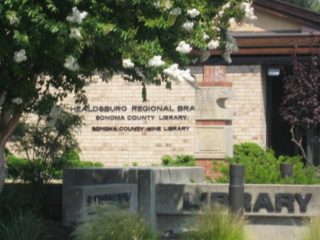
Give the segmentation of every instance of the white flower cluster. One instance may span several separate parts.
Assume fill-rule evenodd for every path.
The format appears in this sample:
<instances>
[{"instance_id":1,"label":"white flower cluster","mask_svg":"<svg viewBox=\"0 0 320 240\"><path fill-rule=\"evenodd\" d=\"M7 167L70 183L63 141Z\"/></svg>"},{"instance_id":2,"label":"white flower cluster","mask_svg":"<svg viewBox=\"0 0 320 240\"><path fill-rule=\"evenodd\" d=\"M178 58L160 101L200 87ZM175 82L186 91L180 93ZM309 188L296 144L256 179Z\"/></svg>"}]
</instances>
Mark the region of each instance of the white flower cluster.
<instances>
[{"instance_id":1,"label":"white flower cluster","mask_svg":"<svg viewBox=\"0 0 320 240\"><path fill-rule=\"evenodd\" d=\"M217 17L221 17L219 18L223 17L223 16L225 12L225 10L229 9L231 7L231 3L229 2L227 2L227 3L223 5L220 11L218 12Z\"/></svg>"},{"instance_id":2,"label":"white flower cluster","mask_svg":"<svg viewBox=\"0 0 320 240\"><path fill-rule=\"evenodd\" d=\"M251 3L245 2L244 1L241 5L241 8L244 10L246 18L251 19L249 20L254 20L258 18L254 15L254 10Z\"/></svg>"},{"instance_id":3,"label":"white flower cluster","mask_svg":"<svg viewBox=\"0 0 320 240\"><path fill-rule=\"evenodd\" d=\"M23 100L19 97L12 99L12 103L17 104L15 105L19 105L23 103Z\"/></svg>"},{"instance_id":4,"label":"white flower cluster","mask_svg":"<svg viewBox=\"0 0 320 240\"><path fill-rule=\"evenodd\" d=\"M188 21L186 22L181 26L187 31L190 32L193 30L194 24L193 22Z\"/></svg>"},{"instance_id":5,"label":"white flower cluster","mask_svg":"<svg viewBox=\"0 0 320 240\"><path fill-rule=\"evenodd\" d=\"M230 8L231 7L231 3L229 2L228 2L222 6L222 10L225 10Z\"/></svg>"},{"instance_id":6,"label":"white flower cluster","mask_svg":"<svg viewBox=\"0 0 320 240\"><path fill-rule=\"evenodd\" d=\"M216 31L220 32L221 30L219 27L215 26L213 26L212 30L215 31Z\"/></svg>"},{"instance_id":7,"label":"white flower cluster","mask_svg":"<svg viewBox=\"0 0 320 240\"><path fill-rule=\"evenodd\" d=\"M160 0L158 0L153 3L153 4L156 8L160 8L161 7L161 3Z\"/></svg>"},{"instance_id":8,"label":"white flower cluster","mask_svg":"<svg viewBox=\"0 0 320 240\"><path fill-rule=\"evenodd\" d=\"M21 20L17 17L17 13L13 11L9 11L11 12L8 14L7 13L7 18L9 22L10 25L15 25L19 23L20 21Z\"/></svg>"},{"instance_id":9,"label":"white flower cluster","mask_svg":"<svg viewBox=\"0 0 320 240\"><path fill-rule=\"evenodd\" d=\"M169 10L171 8L171 4L170 0L165 0L164 6L165 10Z\"/></svg>"},{"instance_id":10,"label":"white flower cluster","mask_svg":"<svg viewBox=\"0 0 320 240\"><path fill-rule=\"evenodd\" d=\"M187 54L191 52L192 51L192 47L184 41L181 41L178 45L176 49L176 51L180 52L181 53Z\"/></svg>"},{"instance_id":11,"label":"white flower cluster","mask_svg":"<svg viewBox=\"0 0 320 240\"><path fill-rule=\"evenodd\" d=\"M72 13L71 15L67 17L67 21L71 22L72 23L76 23L81 24L83 20L84 20L87 15L87 12L85 11L81 12L76 8L78 7L73 7L72 9Z\"/></svg>"},{"instance_id":12,"label":"white flower cluster","mask_svg":"<svg viewBox=\"0 0 320 240\"><path fill-rule=\"evenodd\" d=\"M218 48L220 44L220 41L218 40L211 40L208 44L208 48L209 50L213 50Z\"/></svg>"},{"instance_id":13,"label":"white flower cluster","mask_svg":"<svg viewBox=\"0 0 320 240\"><path fill-rule=\"evenodd\" d=\"M171 4L170 0L157 0L154 4L155 7L159 8L163 7L165 10L169 10L171 8Z\"/></svg>"},{"instance_id":14,"label":"white flower cluster","mask_svg":"<svg viewBox=\"0 0 320 240\"><path fill-rule=\"evenodd\" d=\"M208 34L204 33L203 36L203 40L205 41L209 39L210 38Z\"/></svg>"},{"instance_id":15,"label":"white flower cluster","mask_svg":"<svg viewBox=\"0 0 320 240\"><path fill-rule=\"evenodd\" d=\"M193 8L194 9L187 10L188 17L189 15L191 18L195 18L200 15L200 13L197 9Z\"/></svg>"},{"instance_id":16,"label":"white flower cluster","mask_svg":"<svg viewBox=\"0 0 320 240\"><path fill-rule=\"evenodd\" d=\"M153 67L160 67L164 65L166 63L161 59L162 57L158 55L153 57L148 61L148 66Z\"/></svg>"},{"instance_id":17,"label":"white flower cluster","mask_svg":"<svg viewBox=\"0 0 320 240\"><path fill-rule=\"evenodd\" d=\"M190 73L190 69L185 70L179 69L179 68L178 64L172 64L172 65L165 69L164 68L164 73L169 76L170 79L180 81L195 81L195 79Z\"/></svg>"},{"instance_id":18,"label":"white flower cluster","mask_svg":"<svg viewBox=\"0 0 320 240\"><path fill-rule=\"evenodd\" d=\"M173 9L172 10L170 13L175 16L178 16L182 14L182 9L178 7L177 7Z\"/></svg>"},{"instance_id":19,"label":"white flower cluster","mask_svg":"<svg viewBox=\"0 0 320 240\"><path fill-rule=\"evenodd\" d=\"M77 59L70 55L65 59L64 67L70 70L71 71L77 71L79 69L79 65L78 64Z\"/></svg>"},{"instance_id":20,"label":"white flower cluster","mask_svg":"<svg viewBox=\"0 0 320 240\"><path fill-rule=\"evenodd\" d=\"M82 36L79 28L71 28L70 32L69 37L73 39L80 40L82 39Z\"/></svg>"},{"instance_id":21,"label":"white flower cluster","mask_svg":"<svg viewBox=\"0 0 320 240\"><path fill-rule=\"evenodd\" d=\"M127 58L129 59L123 59L122 64L123 67L127 69L133 68L134 67L134 63L130 60L132 59Z\"/></svg>"},{"instance_id":22,"label":"white flower cluster","mask_svg":"<svg viewBox=\"0 0 320 240\"><path fill-rule=\"evenodd\" d=\"M27 60L26 53L25 49L20 49L22 50L16 51L14 52L14 56L13 58L14 62L19 63L23 62Z\"/></svg>"},{"instance_id":23,"label":"white flower cluster","mask_svg":"<svg viewBox=\"0 0 320 240\"><path fill-rule=\"evenodd\" d=\"M229 19L229 24L232 26L236 24L236 19L233 17Z\"/></svg>"}]
</instances>

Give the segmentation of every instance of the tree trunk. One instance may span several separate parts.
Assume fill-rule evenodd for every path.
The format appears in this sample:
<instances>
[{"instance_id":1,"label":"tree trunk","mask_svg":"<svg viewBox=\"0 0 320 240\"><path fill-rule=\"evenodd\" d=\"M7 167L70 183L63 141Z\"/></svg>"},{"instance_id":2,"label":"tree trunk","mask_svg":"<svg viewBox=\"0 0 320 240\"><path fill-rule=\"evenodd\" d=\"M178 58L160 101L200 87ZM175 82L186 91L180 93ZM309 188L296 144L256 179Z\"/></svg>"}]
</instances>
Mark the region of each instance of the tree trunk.
<instances>
[{"instance_id":1,"label":"tree trunk","mask_svg":"<svg viewBox=\"0 0 320 240\"><path fill-rule=\"evenodd\" d=\"M0 192L1 194L7 175L7 168L5 152L5 147L7 142L11 136L17 125L21 116L21 111L20 111L13 114L10 114L10 118L6 119L6 114L2 112L1 116L5 116L0 119Z\"/></svg>"},{"instance_id":2,"label":"tree trunk","mask_svg":"<svg viewBox=\"0 0 320 240\"><path fill-rule=\"evenodd\" d=\"M320 154L319 149L320 151L319 147L320 143L319 144L320 137L319 139L319 134L317 134L315 130L310 130L308 131L307 140L307 154L315 166L319 166L320 162L319 155Z\"/></svg>"},{"instance_id":3,"label":"tree trunk","mask_svg":"<svg viewBox=\"0 0 320 240\"><path fill-rule=\"evenodd\" d=\"M4 146L0 145L0 192L1 194L4 185L7 174L7 168L5 156L5 150Z\"/></svg>"}]
</instances>

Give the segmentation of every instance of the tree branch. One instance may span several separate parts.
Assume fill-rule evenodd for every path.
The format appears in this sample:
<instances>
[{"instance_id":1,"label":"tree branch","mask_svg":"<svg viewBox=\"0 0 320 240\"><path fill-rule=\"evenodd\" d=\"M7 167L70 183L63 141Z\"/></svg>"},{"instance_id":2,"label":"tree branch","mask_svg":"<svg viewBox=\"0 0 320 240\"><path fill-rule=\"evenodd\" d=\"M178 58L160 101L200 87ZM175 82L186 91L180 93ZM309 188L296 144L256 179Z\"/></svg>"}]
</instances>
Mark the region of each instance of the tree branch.
<instances>
[{"instance_id":1,"label":"tree branch","mask_svg":"<svg viewBox=\"0 0 320 240\"><path fill-rule=\"evenodd\" d=\"M302 136L299 141L298 139L297 139L294 132L295 128L293 124L290 130L290 131L292 138L291 140L298 146L301 152L303 157L307 162L309 164L318 170L311 160L309 159L303 146L302 140Z\"/></svg>"},{"instance_id":2,"label":"tree branch","mask_svg":"<svg viewBox=\"0 0 320 240\"><path fill-rule=\"evenodd\" d=\"M12 134L16 127L22 114L22 113L21 109L20 111L17 111L11 115L13 116L8 121L4 127L0 134L0 145L2 146L6 145L5 144Z\"/></svg>"}]
</instances>

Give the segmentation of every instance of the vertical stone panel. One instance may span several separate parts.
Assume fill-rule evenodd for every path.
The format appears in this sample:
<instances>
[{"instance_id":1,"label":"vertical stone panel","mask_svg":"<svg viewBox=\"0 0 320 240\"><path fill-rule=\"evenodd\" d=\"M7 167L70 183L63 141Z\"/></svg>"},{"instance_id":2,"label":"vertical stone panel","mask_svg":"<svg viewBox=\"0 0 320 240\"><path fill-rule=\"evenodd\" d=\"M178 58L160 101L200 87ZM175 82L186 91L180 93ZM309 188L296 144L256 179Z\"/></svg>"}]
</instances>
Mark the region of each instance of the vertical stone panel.
<instances>
[{"instance_id":1,"label":"vertical stone panel","mask_svg":"<svg viewBox=\"0 0 320 240\"><path fill-rule=\"evenodd\" d=\"M198 88L196 92L195 105L196 132L195 139L195 155L197 159L197 164L205 168L207 175L214 176L212 169L212 160L223 159L227 156L231 156L233 151L232 147L233 143L232 136L232 119L233 115L231 110L225 106L225 102L234 95L231 86L233 85L226 81L226 66L204 66L204 71L203 82L198 83Z\"/></svg>"}]
</instances>

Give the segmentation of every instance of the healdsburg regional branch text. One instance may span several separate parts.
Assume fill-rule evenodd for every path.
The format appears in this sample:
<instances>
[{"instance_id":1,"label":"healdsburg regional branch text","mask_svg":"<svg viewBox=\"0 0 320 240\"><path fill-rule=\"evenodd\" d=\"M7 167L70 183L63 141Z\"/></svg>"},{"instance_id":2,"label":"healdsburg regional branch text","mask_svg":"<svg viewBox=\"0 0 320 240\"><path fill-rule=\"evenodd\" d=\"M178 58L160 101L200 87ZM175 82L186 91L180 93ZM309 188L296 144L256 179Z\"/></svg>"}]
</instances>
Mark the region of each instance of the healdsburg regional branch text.
<instances>
[{"instance_id":1,"label":"healdsburg regional branch text","mask_svg":"<svg viewBox=\"0 0 320 240\"><path fill-rule=\"evenodd\" d=\"M194 106L180 105L174 107L170 105L153 105L149 106L143 105L133 105L130 107L123 105L121 106L86 106L82 107L80 106L70 107L70 111L73 112L102 112L106 113L111 112L127 112L130 110L133 112L176 112L174 111L181 112L190 112L195 110Z\"/></svg>"}]
</instances>

